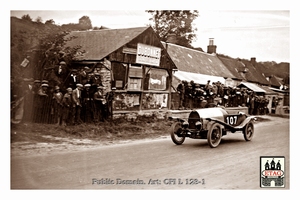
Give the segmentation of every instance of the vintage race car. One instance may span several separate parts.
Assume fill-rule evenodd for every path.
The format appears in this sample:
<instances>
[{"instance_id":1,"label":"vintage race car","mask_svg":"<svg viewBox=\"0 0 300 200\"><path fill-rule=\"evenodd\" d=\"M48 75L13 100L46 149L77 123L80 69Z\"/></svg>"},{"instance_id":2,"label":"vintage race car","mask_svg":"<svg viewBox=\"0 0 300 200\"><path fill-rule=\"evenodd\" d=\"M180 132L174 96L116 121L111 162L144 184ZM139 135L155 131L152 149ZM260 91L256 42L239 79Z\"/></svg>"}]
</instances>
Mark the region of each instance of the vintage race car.
<instances>
[{"instance_id":1,"label":"vintage race car","mask_svg":"<svg viewBox=\"0 0 300 200\"><path fill-rule=\"evenodd\" d=\"M170 132L172 141L177 145L181 145L185 140L186 136L193 139L207 139L209 146L213 148L217 147L220 143L223 136L227 135L228 130L233 133L238 131L243 133L245 141L249 141L253 138L254 132L254 120L256 120L255 116L250 116L242 112L238 112L235 114L229 114L224 108L220 107L215 107L213 108L208 108L193 110L189 115L188 120L181 119L179 118L175 119L175 123L172 124Z\"/></svg>"}]
</instances>

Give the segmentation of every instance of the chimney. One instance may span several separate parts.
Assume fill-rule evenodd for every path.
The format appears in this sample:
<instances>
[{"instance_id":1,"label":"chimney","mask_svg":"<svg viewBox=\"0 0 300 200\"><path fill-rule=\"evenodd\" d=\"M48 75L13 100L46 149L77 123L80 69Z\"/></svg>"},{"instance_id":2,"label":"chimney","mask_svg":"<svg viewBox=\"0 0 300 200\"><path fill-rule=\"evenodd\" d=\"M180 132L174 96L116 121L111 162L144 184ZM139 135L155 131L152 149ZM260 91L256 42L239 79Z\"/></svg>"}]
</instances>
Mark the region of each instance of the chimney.
<instances>
[{"instance_id":1,"label":"chimney","mask_svg":"<svg viewBox=\"0 0 300 200\"><path fill-rule=\"evenodd\" d=\"M214 38L209 38L209 45L207 47L207 53L211 53L209 54L215 53L216 55L216 50L217 46L215 45L214 44Z\"/></svg>"},{"instance_id":2,"label":"chimney","mask_svg":"<svg viewBox=\"0 0 300 200\"><path fill-rule=\"evenodd\" d=\"M171 33L167 35L167 38L166 43L178 44L177 43L177 37L175 33Z\"/></svg>"},{"instance_id":3,"label":"chimney","mask_svg":"<svg viewBox=\"0 0 300 200\"><path fill-rule=\"evenodd\" d=\"M250 61L253 66L257 65L256 64L256 58L255 57L251 57Z\"/></svg>"}]
</instances>

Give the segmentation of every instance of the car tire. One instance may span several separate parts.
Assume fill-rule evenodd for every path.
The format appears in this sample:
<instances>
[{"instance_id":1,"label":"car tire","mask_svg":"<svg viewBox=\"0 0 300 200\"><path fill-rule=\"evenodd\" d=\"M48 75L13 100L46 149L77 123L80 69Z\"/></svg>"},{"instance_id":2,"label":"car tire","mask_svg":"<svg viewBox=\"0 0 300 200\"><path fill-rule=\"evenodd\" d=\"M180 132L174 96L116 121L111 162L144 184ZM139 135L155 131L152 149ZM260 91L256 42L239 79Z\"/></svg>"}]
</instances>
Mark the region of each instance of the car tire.
<instances>
[{"instance_id":1,"label":"car tire","mask_svg":"<svg viewBox=\"0 0 300 200\"><path fill-rule=\"evenodd\" d=\"M244 127L243 131L244 139L247 141L251 141L253 137L254 133L254 125L252 121L250 121L250 123L249 121L245 127Z\"/></svg>"},{"instance_id":2,"label":"car tire","mask_svg":"<svg viewBox=\"0 0 300 200\"><path fill-rule=\"evenodd\" d=\"M170 133L172 141L177 145L181 145L185 140L185 139L184 135L183 137L179 137L177 134L182 132L182 127L180 122L177 122L173 124L172 125L170 129Z\"/></svg>"},{"instance_id":3,"label":"car tire","mask_svg":"<svg viewBox=\"0 0 300 200\"><path fill-rule=\"evenodd\" d=\"M209 129L207 137L209 146L213 148L215 148L219 145L221 141L222 133L221 126L217 123L213 123L210 127L210 129Z\"/></svg>"}]
</instances>

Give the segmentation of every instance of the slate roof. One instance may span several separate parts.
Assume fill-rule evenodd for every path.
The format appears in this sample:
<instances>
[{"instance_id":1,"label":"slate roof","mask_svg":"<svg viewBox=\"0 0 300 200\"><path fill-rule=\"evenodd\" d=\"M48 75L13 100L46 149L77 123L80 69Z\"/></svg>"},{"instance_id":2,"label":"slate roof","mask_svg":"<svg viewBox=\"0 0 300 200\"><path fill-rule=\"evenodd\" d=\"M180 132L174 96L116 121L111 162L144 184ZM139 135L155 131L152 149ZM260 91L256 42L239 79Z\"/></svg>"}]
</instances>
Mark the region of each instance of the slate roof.
<instances>
[{"instance_id":1,"label":"slate roof","mask_svg":"<svg viewBox=\"0 0 300 200\"><path fill-rule=\"evenodd\" d=\"M219 58L228 69L235 77L235 78L239 80L243 80L246 78L240 74L239 71L241 71L245 68L245 64L244 66L241 62L239 62L235 59L231 58L227 58L219 56L218 56Z\"/></svg>"},{"instance_id":2,"label":"slate roof","mask_svg":"<svg viewBox=\"0 0 300 200\"><path fill-rule=\"evenodd\" d=\"M270 73L268 69L267 70L266 66L260 63L256 63L256 66L255 67L260 70L260 71L264 77L269 77L269 81L268 81L271 86L280 87L281 85L281 84L278 79L273 75L275 74Z\"/></svg>"},{"instance_id":3,"label":"slate roof","mask_svg":"<svg viewBox=\"0 0 300 200\"><path fill-rule=\"evenodd\" d=\"M124 45L128 43L146 30L152 27L136 27L138 28L115 29L108 29L88 31L75 31L71 32L69 36L73 36L77 37L67 42L66 46L74 47L75 46L80 45L82 50L86 51L81 57L80 55L80 60L100 60L107 56Z\"/></svg>"},{"instance_id":4,"label":"slate roof","mask_svg":"<svg viewBox=\"0 0 300 200\"><path fill-rule=\"evenodd\" d=\"M178 70L182 71L195 73L209 75L229 78L233 78L235 77L227 68L215 54L210 54L192 49L181 46L175 44L162 42L171 58L175 64Z\"/></svg>"},{"instance_id":5,"label":"slate roof","mask_svg":"<svg viewBox=\"0 0 300 200\"><path fill-rule=\"evenodd\" d=\"M247 81L259 83L264 85L268 85L270 84L267 80L265 76L263 74L263 69L260 65L259 63L255 63L255 66L252 64L250 60L246 60L244 59L240 61L243 62L248 69L248 72L246 74L246 79Z\"/></svg>"},{"instance_id":6,"label":"slate roof","mask_svg":"<svg viewBox=\"0 0 300 200\"><path fill-rule=\"evenodd\" d=\"M255 63L255 67L250 60L242 59L243 60L231 58L219 56L219 58L230 71L236 78L237 79L246 81L250 82L259 83L265 85L272 85L272 82L269 82L264 74L264 69L261 63ZM247 73L242 73L240 72L246 69L247 69Z\"/></svg>"}]
</instances>

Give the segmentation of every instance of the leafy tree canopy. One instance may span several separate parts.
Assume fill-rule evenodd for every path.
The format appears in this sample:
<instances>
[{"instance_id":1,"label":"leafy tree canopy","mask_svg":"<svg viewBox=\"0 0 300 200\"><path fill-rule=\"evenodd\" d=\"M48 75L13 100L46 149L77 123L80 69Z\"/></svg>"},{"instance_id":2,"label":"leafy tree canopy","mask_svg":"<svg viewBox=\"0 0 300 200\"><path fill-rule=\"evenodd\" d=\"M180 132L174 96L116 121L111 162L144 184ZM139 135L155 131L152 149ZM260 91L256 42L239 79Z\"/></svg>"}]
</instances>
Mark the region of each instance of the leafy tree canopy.
<instances>
[{"instance_id":1,"label":"leafy tree canopy","mask_svg":"<svg viewBox=\"0 0 300 200\"><path fill-rule=\"evenodd\" d=\"M23 15L21 18L21 19L29 21L32 21L32 19L28 13L27 15Z\"/></svg>"},{"instance_id":2,"label":"leafy tree canopy","mask_svg":"<svg viewBox=\"0 0 300 200\"><path fill-rule=\"evenodd\" d=\"M69 28L65 29L61 26L55 25L54 20L47 20L44 24L31 21L29 24L24 21L28 21L28 17L20 20L12 17L11 40L11 71L12 79L32 78L37 79L42 79L47 78L47 73L53 69L58 68L60 62L64 61L69 67L78 53L82 54L85 51L81 51L79 46L72 48L64 46L68 40L74 39L68 35L70 30ZM26 67L19 66L25 58L30 61Z\"/></svg>"},{"instance_id":3,"label":"leafy tree canopy","mask_svg":"<svg viewBox=\"0 0 300 200\"><path fill-rule=\"evenodd\" d=\"M80 18L79 21L79 25L83 27L81 28L88 29L92 29L92 23L89 17L88 16L84 16Z\"/></svg>"},{"instance_id":4,"label":"leafy tree canopy","mask_svg":"<svg viewBox=\"0 0 300 200\"><path fill-rule=\"evenodd\" d=\"M35 21L39 23L43 23L41 22L43 21L41 17L38 16Z\"/></svg>"},{"instance_id":5,"label":"leafy tree canopy","mask_svg":"<svg viewBox=\"0 0 300 200\"><path fill-rule=\"evenodd\" d=\"M55 24L55 21L52 19L50 19L46 21L45 24Z\"/></svg>"},{"instance_id":6,"label":"leafy tree canopy","mask_svg":"<svg viewBox=\"0 0 300 200\"><path fill-rule=\"evenodd\" d=\"M162 41L167 41L168 37L168 35L173 34L175 34L176 38L176 44L187 47L192 48L191 44L194 39L196 39L196 34L194 33L197 29L193 26L193 21L199 16L198 11L194 10L193 11L187 10L147 10L146 12L150 13L153 16L148 20L152 20L154 23L154 30L155 30Z\"/></svg>"}]
</instances>

